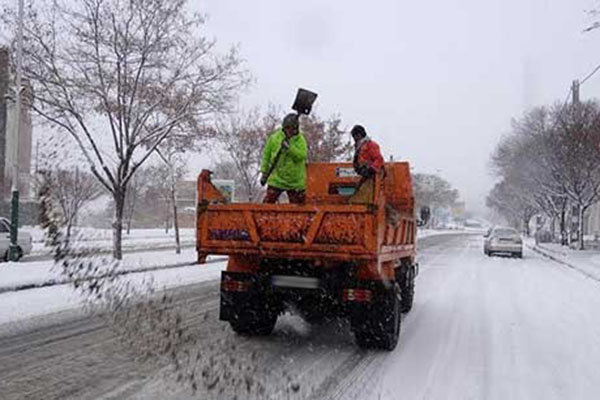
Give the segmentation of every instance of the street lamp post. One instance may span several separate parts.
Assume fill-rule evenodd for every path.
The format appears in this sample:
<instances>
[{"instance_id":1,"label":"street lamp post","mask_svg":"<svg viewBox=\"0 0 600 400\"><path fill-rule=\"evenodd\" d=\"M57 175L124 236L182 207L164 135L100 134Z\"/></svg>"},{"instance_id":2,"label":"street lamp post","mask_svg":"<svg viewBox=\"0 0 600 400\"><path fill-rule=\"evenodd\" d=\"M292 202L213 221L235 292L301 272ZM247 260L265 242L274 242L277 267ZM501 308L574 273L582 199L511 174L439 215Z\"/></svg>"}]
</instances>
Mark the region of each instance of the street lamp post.
<instances>
[{"instance_id":1,"label":"street lamp post","mask_svg":"<svg viewBox=\"0 0 600 400\"><path fill-rule=\"evenodd\" d=\"M18 234L19 198L19 190L18 185L19 179L18 156L19 140L21 125L21 98L22 76L22 60L23 38L23 0L19 0L18 5L18 22L17 45L17 65L16 100L15 108L16 116L16 121L13 134L13 160L12 183L11 214L11 225L9 255L9 260L14 261L18 261L19 257Z\"/></svg>"}]
</instances>

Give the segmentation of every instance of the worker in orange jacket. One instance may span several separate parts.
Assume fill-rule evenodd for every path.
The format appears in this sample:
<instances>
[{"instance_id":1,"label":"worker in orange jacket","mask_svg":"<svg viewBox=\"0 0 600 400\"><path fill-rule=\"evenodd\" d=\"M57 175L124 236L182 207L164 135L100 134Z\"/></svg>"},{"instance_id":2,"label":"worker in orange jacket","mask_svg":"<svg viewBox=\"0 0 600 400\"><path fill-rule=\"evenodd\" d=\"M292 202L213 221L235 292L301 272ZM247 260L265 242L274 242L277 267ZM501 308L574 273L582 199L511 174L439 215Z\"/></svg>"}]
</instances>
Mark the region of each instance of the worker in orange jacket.
<instances>
[{"instance_id":1,"label":"worker in orange jacket","mask_svg":"<svg viewBox=\"0 0 600 400\"><path fill-rule=\"evenodd\" d=\"M368 137L365 128L360 125L355 125L350 131L355 143L355 153L353 163L354 168L357 174L361 176L365 180L375 176L375 175L383 170L384 160L378 144Z\"/></svg>"},{"instance_id":2,"label":"worker in orange jacket","mask_svg":"<svg viewBox=\"0 0 600 400\"><path fill-rule=\"evenodd\" d=\"M367 203L372 201L374 186L374 178L378 173L382 173L384 165L384 160L378 144L369 137L364 127L360 125L355 125L351 131L351 135L355 143L355 152L353 162L353 166L356 173L361 177L354 195L349 199L350 203Z\"/></svg>"}]
</instances>

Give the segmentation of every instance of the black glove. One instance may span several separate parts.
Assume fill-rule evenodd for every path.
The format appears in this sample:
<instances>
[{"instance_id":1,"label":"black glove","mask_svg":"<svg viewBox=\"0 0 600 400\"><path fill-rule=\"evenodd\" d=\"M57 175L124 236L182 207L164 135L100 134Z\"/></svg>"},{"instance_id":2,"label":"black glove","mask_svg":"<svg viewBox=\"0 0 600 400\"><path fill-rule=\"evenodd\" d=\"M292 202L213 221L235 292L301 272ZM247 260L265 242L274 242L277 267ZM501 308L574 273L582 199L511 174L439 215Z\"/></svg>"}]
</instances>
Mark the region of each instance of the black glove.
<instances>
[{"instance_id":1,"label":"black glove","mask_svg":"<svg viewBox=\"0 0 600 400\"><path fill-rule=\"evenodd\" d=\"M360 166L359 166L356 172L357 172L357 174L365 178L370 178L374 175L374 171L368 166L366 165L362 165Z\"/></svg>"}]
</instances>

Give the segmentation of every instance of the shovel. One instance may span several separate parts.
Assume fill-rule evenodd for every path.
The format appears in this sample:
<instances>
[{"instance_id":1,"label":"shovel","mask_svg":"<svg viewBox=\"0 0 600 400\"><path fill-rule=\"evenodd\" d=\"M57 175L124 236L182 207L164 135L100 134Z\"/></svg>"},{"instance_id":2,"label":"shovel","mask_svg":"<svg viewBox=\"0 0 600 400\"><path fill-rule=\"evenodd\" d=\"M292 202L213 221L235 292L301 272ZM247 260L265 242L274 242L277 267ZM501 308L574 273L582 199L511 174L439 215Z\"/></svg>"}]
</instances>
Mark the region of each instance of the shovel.
<instances>
[{"instance_id":1,"label":"shovel","mask_svg":"<svg viewBox=\"0 0 600 400\"><path fill-rule=\"evenodd\" d=\"M292 106L292 109L297 112L298 118L303 114L307 115L311 112L312 106L317 97L317 94L308 90L301 88L299 88L294 102ZM277 165L285 147L281 146L276 155L267 173L263 175L260 182L263 187Z\"/></svg>"}]
</instances>

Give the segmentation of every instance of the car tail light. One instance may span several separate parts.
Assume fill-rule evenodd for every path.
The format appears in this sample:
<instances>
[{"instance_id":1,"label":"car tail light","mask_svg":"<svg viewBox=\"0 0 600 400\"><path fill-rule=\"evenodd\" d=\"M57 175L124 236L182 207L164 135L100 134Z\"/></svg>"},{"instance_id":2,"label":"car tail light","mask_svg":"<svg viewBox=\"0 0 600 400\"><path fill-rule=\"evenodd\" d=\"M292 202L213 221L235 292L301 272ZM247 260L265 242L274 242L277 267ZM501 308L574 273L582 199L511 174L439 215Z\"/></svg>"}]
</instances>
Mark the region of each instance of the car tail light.
<instances>
[{"instance_id":1,"label":"car tail light","mask_svg":"<svg viewBox=\"0 0 600 400\"><path fill-rule=\"evenodd\" d=\"M343 302L349 301L362 302L370 302L372 299L372 291L367 289L343 289Z\"/></svg>"},{"instance_id":2,"label":"car tail light","mask_svg":"<svg viewBox=\"0 0 600 400\"><path fill-rule=\"evenodd\" d=\"M231 292L244 292L248 291L250 286L250 282L239 281L233 280L224 280L221 284L221 289L222 291Z\"/></svg>"}]
</instances>

